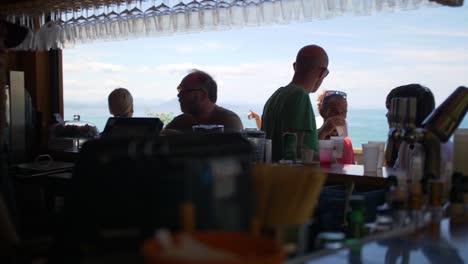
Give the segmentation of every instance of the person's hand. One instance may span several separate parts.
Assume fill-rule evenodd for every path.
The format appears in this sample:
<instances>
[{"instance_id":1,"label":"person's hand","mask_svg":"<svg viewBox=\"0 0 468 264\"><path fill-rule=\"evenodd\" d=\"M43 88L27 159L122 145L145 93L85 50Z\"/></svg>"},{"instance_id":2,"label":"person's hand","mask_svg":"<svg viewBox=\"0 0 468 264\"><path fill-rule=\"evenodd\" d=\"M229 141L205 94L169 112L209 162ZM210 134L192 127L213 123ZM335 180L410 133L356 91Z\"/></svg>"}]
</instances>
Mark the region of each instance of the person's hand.
<instances>
[{"instance_id":1,"label":"person's hand","mask_svg":"<svg viewBox=\"0 0 468 264\"><path fill-rule=\"evenodd\" d=\"M259 115L251 110L249 110L248 119L251 120L249 119L254 119L256 120L260 118Z\"/></svg>"},{"instance_id":2,"label":"person's hand","mask_svg":"<svg viewBox=\"0 0 468 264\"><path fill-rule=\"evenodd\" d=\"M318 131L318 135L319 139L324 139L329 136L335 131L337 126L344 126L346 125L346 121L344 117L340 116L334 116L325 120L322 126Z\"/></svg>"},{"instance_id":3,"label":"person's hand","mask_svg":"<svg viewBox=\"0 0 468 264\"><path fill-rule=\"evenodd\" d=\"M260 130L261 128L261 119L259 115L251 110L249 110L248 118L249 120L251 119L255 119L257 128L258 129Z\"/></svg>"}]
</instances>

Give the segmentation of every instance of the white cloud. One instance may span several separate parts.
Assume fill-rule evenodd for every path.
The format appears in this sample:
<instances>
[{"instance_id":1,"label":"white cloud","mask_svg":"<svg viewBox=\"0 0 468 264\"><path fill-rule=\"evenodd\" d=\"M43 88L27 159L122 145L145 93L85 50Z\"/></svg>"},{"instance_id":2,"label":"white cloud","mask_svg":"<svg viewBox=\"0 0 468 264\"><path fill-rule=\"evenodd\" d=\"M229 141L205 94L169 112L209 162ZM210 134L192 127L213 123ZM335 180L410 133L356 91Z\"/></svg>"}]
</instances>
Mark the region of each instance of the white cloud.
<instances>
[{"instance_id":1,"label":"white cloud","mask_svg":"<svg viewBox=\"0 0 468 264\"><path fill-rule=\"evenodd\" d=\"M71 72L83 72L87 71L98 72L104 72L109 73L118 72L122 72L125 68L124 66L117 64L106 63L98 61L92 58L87 58L83 59L73 60L69 60L63 63L64 71Z\"/></svg>"},{"instance_id":2,"label":"white cloud","mask_svg":"<svg viewBox=\"0 0 468 264\"><path fill-rule=\"evenodd\" d=\"M235 76L256 75L260 71L262 71L267 68L276 67L282 67L284 63L274 62L258 62L254 63L230 64L195 64L191 63L169 64L162 65L154 67L143 66L132 70L138 73L161 74L177 74L181 75L181 78L190 71L194 69L202 70L214 75L220 75L218 76L227 75Z\"/></svg>"},{"instance_id":3,"label":"white cloud","mask_svg":"<svg viewBox=\"0 0 468 264\"><path fill-rule=\"evenodd\" d=\"M124 78L116 75L114 76L107 76L102 78L96 79L87 79L77 80L64 78L64 100L71 102L90 102L90 103L99 101L106 100L109 93L114 89L118 87L128 87L129 82Z\"/></svg>"},{"instance_id":4,"label":"white cloud","mask_svg":"<svg viewBox=\"0 0 468 264\"><path fill-rule=\"evenodd\" d=\"M215 41L205 40L201 41L198 41L189 43L179 44L175 45L175 49L176 53L187 55L187 54L202 53L217 51L223 51L230 52L234 51L238 49L238 47L228 44Z\"/></svg>"},{"instance_id":5,"label":"white cloud","mask_svg":"<svg viewBox=\"0 0 468 264\"><path fill-rule=\"evenodd\" d=\"M467 38L468 36L468 32L465 28L465 30L451 30L447 28L434 29L420 28L402 28L403 31L411 35L431 36L432 37L454 37Z\"/></svg>"},{"instance_id":6,"label":"white cloud","mask_svg":"<svg viewBox=\"0 0 468 264\"><path fill-rule=\"evenodd\" d=\"M417 60L421 62L434 62L443 63L460 62L464 62L468 61L468 50L456 49L449 50L435 49L428 49L424 50L418 49L400 49L396 51L390 51L389 54L391 56L398 56L404 60Z\"/></svg>"},{"instance_id":7,"label":"white cloud","mask_svg":"<svg viewBox=\"0 0 468 264\"><path fill-rule=\"evenodd\" d=\"M180 45L176 45L175 48L176 52L179 53L184 54L189 53L193 53L194 51L194 46L187 44L178 44Z\"/></svg>"},{"instance_id":8,"label":"white cloud","mask_svg":"<svg viewBox=\"0 0 468 264\"><path fill-rule=\"evenodd\" d=\"M421 63L443 63L464 62L468 61L468 50L464 49L435 49L416 47L393 47L371 48L357 48L351 47L349 48L342 48L341 50L345 52L363 54L368 54L377 55L381 57L391 58L395 58L404 61L417 61Z\"/></svg>"},{"instance_id":9,"label":"white cloud","mask_svg":"<svg viewBox=\"0 0 468 264\"><path fill-rule=\"evenodd\" d=\"M468 68L464 65L450 65L424 64L414 63L416 64L403 65L396 67L388 67L365 70L345 70L333 72L333 74L324 81L321 88L328 89L335 89L342 90L348 93L349 107L357 106L358 107L383 107L383 103L388 92L392 89L398 86L413 83L418 83L426 86L431 89L436 99L436 103L439 104L455 90L458 86L468 83ZM451 75L451 79L446 77Z\"/></svg>"}]
</instances>

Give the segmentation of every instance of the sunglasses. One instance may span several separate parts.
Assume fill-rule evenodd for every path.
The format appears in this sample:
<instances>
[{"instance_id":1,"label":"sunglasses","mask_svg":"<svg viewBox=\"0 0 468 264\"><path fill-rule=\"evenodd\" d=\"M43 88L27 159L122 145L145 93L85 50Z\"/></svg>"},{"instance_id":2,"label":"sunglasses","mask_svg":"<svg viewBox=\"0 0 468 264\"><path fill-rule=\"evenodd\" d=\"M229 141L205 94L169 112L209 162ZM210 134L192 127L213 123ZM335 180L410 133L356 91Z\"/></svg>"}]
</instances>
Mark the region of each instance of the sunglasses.
<instances>
[{"instance_id":1,"label":"sunglasses","mask_svg":"<svg viewBox=\"0 0 468 264\"><path fill-rule=\"evenodd\" d=\"M343 97L345 99L347 99L347 94L345 92L333 90L329 90L325 91L324 95L324 99L331 96L337 95Z\"/></svg>"},{"instance_id":2,"label":"sunglasses","mask_svg":"<svg viewBox=\"0 0 468 264\"><path fill-rule=\"evenodd\" d=\"M183 87L179 86L177 88L177 92L180 93L186 93L188 92L199 91L203 89L197 88L191 88L183 89Z\"/></svg>"},{"instance_id":3,"label":"sunglasses","mask_svg":"<svg viewBox=\"0 0 468 264\"><path fill-rule=\"evenodd\" d=\"M328 76L329 72L329 69L326 67L321 67L322 71L323 69L324 74L324 78Z\"/></svg>"}]
</instances>

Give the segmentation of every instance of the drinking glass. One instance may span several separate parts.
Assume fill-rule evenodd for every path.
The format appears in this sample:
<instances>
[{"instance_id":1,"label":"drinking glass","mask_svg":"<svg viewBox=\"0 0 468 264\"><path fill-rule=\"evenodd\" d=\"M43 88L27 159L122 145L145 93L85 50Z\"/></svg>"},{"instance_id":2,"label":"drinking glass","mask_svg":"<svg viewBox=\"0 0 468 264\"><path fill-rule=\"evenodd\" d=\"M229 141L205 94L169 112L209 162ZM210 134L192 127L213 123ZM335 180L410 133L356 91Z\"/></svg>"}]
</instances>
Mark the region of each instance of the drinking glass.
<instances>
[{"instance_id":1,"label":"drinking glass","mask_svg":"<svg viewBox=\"0 0 468 264\"><path fill-rule=\"evenodd\" d=\"M224 1L222 1L217 3L217 12L216 27L219 29L227 29L230 27L231 23L230 14L229 15L230 6L232 6L228 3Z\"/></svg>"},{"instance_id":2,"label":"drinking glass","mask_svg":"<svg viewBox=\"0 0 468 264\"><path fill-rule=\"evenodd\" d=\"M163 33L167 34L172 33L171 28L172 30L171 17L171 10L168 6L163 3L156 8L158 13L157 20L157 24L159 29L161 33Z\"/></svg>"},{"instance_id":3,"label":"drinking glass","mask_svg":"<svg viewBox=\"0 0 468 264\"><path fill-rule=\"evenodd\" d=\"M171 9L172 13L172 20L173 28L175 32L185 32L187 28L187 19L186 15L187 11L187 6L182 2L180 2Z\"/></svg>"},{"instance_id":4,"label":"drinking glass","mask_svg":"<svg viewBox=\"0 0 468 264\"><path fill-rule=\"evenodd\" d=\"M187 4L187 12L188 30L191 32L201 31L202 29L203 24L202 23L201 4L195 0Z\"/></svg>"},{"instance_id":5,"label":"drinking glass","mask_svg":"<svg viewBox=\"0 0 468 264\"><path fill-rule=\"evenodd\" d=\"M244 11L245 2L242 0L237 0L233 2L233 3L230 7L230 18L231 26L237 27L241 27L245 24Z\"/></svg>"},{"instance_id":6,"label":"drinking glass","mask_svg":"<svg viewBox=\"0 0 468 264\"><path fill-rule=\"evenodd\" d=\"M148 35L152 35L157 34L159 30L158 27L158 23L157 16L159 12L158 11L156 6L155 5L155 0L153 0L153 5L144 12L144 23L145 33Z\"/></svg>"},{"instance_id":7,"label":"drinking glass","mask_svg":"<svg viewBox=\"0 0 468 264\"><path fill-rule=\"evenodd\" d=\"M107 39L109 36L105 22L107 19L107 14L102 10L103 12L99 15L97 17L96 24L95 22L96 28L96 34L99 38L103 39Z\"/></svg>"},{"instance_id":8,"label":"drinking glass","mask_svg":"<svg viewBox=\"0 0 468 264\"><path fill-rule=\"evenodd\" d=\"M333 141L334 148L333 146L333 154L335 158L341 158L343 157L344 141L344 137L338 136L333 136L329 138Z\"/></svg>"},{"instance_id":9,"label":"drinking glass","mask_svg":"<svg viewBox=\"0 0 468 264\"><path fill-rule=\"evenodd\" d=\"M253 26L258 25L260 20L259 17L260 17L259 14L260 10L258 7L258 1L256 0L251 0L247 1L244 8L245 12L244 11L245 19L245 24L249 26Z\"/></svg>"},{"instance_id":10,"label":"drinking glass","mask_svg":"<svg viewBox=\"0 0 468 264\"><path fill-rule=\"evenodd\" d=\"M319 150L320 164L322 165L329 166L334 162L333 159L333 141L331 140L319 140Z\"/></svg>"},{"instance_id":11,"label":"drinking glass","mask_svg":"<svg viewBox=\"0 0 468 264\"><path fill-rule=\"evenodd\" d=\"M126 38L127 37L131 34L132 22L130 16L131 18L130 11L130 5L131 4L127 3L126 9L119 13L119 17L118 22L120 37Z\"/></svg>"},{"instance_id":12,"label":"drinking glass","mask_svg":"<svg viewBox=\"0 0 468 264\"><path fill-rule=\"evenodd\" d=\"M216 2L212 0L204 0L200 2L201 16L201 23L203 28L208 30L213 29L216 27L216 12L215 8Z\"/></svg>"},{"instance_id":13,"label":"drinking glass","mask_svg":"<svg viewBox=\"0 0 468 264\"><path fill-rule=\"evenodd\" d=\"M145 32L145 28L144 13L142 10L142 4L141 0L139 0L135 5L130 11L130 17L132 21L131 25L132 25L131 31L135 37L136 36L143 34Z\"/></svg>"}]
</instances>

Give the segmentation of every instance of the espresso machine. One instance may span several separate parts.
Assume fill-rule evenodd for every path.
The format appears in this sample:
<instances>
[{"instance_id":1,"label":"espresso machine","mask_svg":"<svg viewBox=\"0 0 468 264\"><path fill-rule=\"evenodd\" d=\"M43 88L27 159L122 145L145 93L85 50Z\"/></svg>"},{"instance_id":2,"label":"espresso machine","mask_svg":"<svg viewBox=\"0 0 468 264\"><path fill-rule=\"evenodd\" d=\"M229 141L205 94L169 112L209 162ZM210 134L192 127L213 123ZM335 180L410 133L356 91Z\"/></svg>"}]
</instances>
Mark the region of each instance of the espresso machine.
<instances>
[{"instance_id":1,"label":"espresso machine","mask_svg":"<svg viewBox=\"0 0 468 264\"><path fill-rule=\"evenodd\" d=\"M388 166L394 166L398 161L398 167L406 170L408 174L409 180L421 181L424 188L428 180L440 180L441 174L441 154L440 143L448 141L451 136L455 131L465 116L468 106L468 88L464 87L459 87L438 107L422 122L422 127L418 129L415 125L416 109L416 98L392 98L389 116L390 128L387 142L386 159Z\"/></svg>"}]
</instances>

